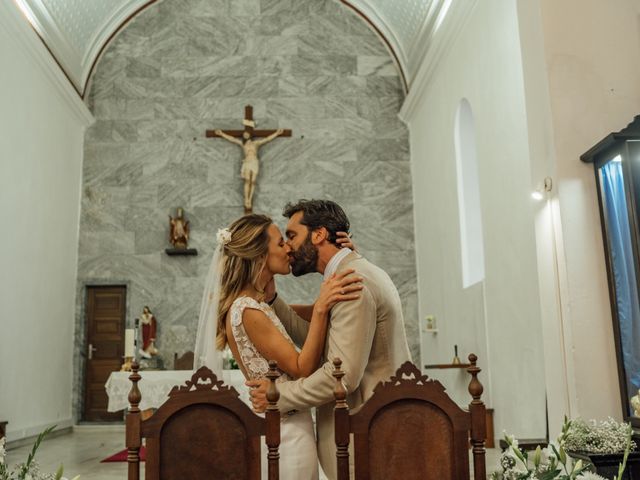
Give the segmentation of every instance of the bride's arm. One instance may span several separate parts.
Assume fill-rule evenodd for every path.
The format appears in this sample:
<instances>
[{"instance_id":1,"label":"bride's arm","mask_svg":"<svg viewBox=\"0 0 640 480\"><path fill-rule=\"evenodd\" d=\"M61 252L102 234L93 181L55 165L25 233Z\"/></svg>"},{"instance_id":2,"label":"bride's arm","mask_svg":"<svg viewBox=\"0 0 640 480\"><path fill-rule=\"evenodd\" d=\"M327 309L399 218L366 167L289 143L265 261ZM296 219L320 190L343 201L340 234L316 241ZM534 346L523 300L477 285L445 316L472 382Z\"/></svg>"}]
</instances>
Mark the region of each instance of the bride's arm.
<instances>
[{"instance_id":1,"label":"bride's arm","mask_svg":"<svg viewBox=\"0 0 640 480\"><path fill-rule=\"evenodd\" d=\"M329 312L332 306L338 302L359 299L358 291L362 289L362 285L357 283L360 279L352 277L346 277L354 270L347 270L339 275L335 275L323 283L319 296L315 304L311 317L308 334L300 352L286 339L263 312L255 309L245 309L243 316L243 322L247 335L260 354L268 359L277 361L279 369L295 378L305 377L316 371L324 348Z\"/></svg>"}]
</instances>

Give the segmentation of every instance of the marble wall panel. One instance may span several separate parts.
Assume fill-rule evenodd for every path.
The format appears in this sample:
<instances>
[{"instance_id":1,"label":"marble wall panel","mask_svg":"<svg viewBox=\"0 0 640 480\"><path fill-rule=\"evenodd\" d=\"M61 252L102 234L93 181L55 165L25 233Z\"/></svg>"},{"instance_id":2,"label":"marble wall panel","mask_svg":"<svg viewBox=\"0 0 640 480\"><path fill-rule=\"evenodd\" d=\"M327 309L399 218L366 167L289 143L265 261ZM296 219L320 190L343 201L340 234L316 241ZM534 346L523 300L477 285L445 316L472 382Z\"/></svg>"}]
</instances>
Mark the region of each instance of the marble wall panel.
<instances>
[{"instance_id":1,"label":"marble wall panel","mask_svg":"<svg viewBox=\"0 0 640 480\"><path fill-rule=\"evenodd\" d=\"M127 288L127 321L130 326L146 304L151 307L159 322L158 347L164 364L171 367L174 353L192 350L203 286L215 244L215 231L242 215L241 148L223 140L204 138L205 129L241 129L245 104L252 104L258 128L292 128L293 137L276 139L260 149L261 171L254 199L254 211L270 215L281 229L287 224L281 210L289 202L304 198L331 198L342 205L351 219L355 240L361 252L390 273L400 290L412 354L418 359L417 324L417 300L408 132L396 118L404 97L401 82L383 43L363 20L350 9L333 0L173 0L154 3L131 21L106 49L93 75L88 103L98 121L86 133L79 251L76 347L76 392L82 392L82 357L79 353L84 341L84 289L87 284L125 284ZM181 206L192 225L190 246L199 249L198 257L167 257L169 220ZM313 302L322 276L314 274L298 278L278 277L279 294L291 302Z\"/></svg>"},{"instance_id":2,"label":"marble wall panel","mask_svg":"<svg viewBox=\"0 0 640 480\"><path fill-rule=\"evenodd\" d=\"M369 75L390 76L394 76L397 74L393 60L387 56L379 56L359 55L357 58L357 69L358 75L369 76Z\"/></svg>"},{"instance_id":3,"label":"marble wall panel","mask_svg":"<svg viewBox=\"0 0 640 480\"><path fill-rule=\"evenodd\" d=\"M132 255L137 253L135 246L135 232L105 232L84 230L80 232L78 253L82 256L95 256L105 254L115 254Z\"/></svg>"}]
</instances>

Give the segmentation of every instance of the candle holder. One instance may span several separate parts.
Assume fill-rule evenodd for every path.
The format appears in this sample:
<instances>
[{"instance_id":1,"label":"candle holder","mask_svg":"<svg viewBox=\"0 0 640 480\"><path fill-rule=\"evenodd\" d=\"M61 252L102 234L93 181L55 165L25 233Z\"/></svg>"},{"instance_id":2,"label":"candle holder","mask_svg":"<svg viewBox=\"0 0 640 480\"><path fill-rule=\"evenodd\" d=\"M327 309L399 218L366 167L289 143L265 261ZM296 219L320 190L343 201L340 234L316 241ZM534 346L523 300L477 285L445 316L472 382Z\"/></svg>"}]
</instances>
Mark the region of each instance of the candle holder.
<instances>
[{"instance_id":1,"label":"candle holder","mask_svg":"<svg viewBox=\"0 0 640 480\"><path fill-rule=\"evenodd\" d=\"M457 365L461 363L460 359L458 356L458 346L456 345L454 345L454 357L452 361L453 366L454 365Z\"/></svg>"},{"instance_id":2,"label":"candle holder","mask_svg":"<svg viewBox=\"0 0 640 480\"><path fill-rule=\"evenodd\" d=\"M124 362L121 367L120 371L124 371L127 372L132 371L133 356L126 356L122 358L124 358Z\"/></svg>"}]
</instances>

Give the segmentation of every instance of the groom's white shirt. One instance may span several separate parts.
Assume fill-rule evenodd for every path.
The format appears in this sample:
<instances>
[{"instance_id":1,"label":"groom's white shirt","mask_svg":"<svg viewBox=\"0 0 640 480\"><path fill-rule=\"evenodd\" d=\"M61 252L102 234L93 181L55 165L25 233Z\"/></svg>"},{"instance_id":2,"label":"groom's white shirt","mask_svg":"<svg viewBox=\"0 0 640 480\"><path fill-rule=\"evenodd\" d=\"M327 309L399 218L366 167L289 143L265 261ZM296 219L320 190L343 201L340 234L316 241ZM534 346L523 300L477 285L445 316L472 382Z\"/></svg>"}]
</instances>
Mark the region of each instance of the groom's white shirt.
<instances>
[{"instance_id":1,"label":"groom's white shirt","mask_svg":"<svg viewBox=\"0 0 640 480\"><path fill-rule=\"evenodd\" d=\"M353 251L347 247L344 247L337 252L330 260L326 266L323 276L324 281L325 280L331 277L337 270L339 263L348 255Z\"/></svg>"}]
</instances>

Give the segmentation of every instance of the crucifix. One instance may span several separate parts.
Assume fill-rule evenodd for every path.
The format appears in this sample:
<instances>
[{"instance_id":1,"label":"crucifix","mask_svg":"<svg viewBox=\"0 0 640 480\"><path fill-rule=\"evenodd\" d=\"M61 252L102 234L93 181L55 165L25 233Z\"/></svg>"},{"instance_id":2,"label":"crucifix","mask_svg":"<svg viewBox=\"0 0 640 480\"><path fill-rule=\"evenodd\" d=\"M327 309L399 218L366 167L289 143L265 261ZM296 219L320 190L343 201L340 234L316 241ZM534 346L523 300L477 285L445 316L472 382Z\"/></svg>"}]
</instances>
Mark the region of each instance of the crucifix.
<instances>
[{"instance_id":1,"label":"crucifix","mask_svg":"<svg viewBox=\"0 0 640 480\"><path fill-rule=\"evenodd\" d=\"M241 169L241 177L244 181L244 203L245 213L252 213L252 202L257 178L259 171L259 162L258 153L259 147L269 142L278 136L287 137L291 137L291 130L278 129L276 130L255 130L255 122L253 119L253 107L249 105L245 107L245 116L243 122L244 130L206 130L206 138L222 138L241 147L244 153L244 157Z\"/></svg>"}]
</instances>

